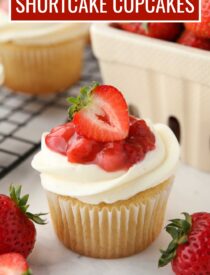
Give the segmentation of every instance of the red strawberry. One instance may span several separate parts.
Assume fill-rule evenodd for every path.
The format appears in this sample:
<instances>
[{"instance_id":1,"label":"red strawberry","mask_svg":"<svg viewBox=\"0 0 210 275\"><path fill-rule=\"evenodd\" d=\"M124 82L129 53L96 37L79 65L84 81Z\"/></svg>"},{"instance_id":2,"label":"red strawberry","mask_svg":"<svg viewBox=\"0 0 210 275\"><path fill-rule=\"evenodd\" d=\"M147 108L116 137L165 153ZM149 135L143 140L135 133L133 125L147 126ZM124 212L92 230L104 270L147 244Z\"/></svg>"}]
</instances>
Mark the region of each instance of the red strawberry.
<instances>
[{"instance_id":1,"label":"red strawberry","mask_svg":"<svg viewBox=\"0 0 210 275\"><path fill-rule=\"evenodd\" d=\"M141 23L118 23L117 22L116 27L120 27L119 28L129 32L140 34L144 34L144 29L143 31L140 27Z\"/></svg>"},{"instance_id":2,"label":"red strawberry","mask_svg":"<svg viewBox=\"0 0 210 275\"><path fill-rule=\"evenodd\" d=\"M201 20L203 20L199 23L194 22L190 23L185 23L185 25L186 29L193 32L196 36L205 38L210 39L210 1L208 0L202 0L201 3L202 3L201 10Z\"/></svg>"},{"instance_id":3,"label":"red strawberry","mask_svg":"<svg viewBox=\"0 0 210 275\"><path fill-rule=\"evenodd\" d=\"M140 34L159 39L161 39L169 41L175 41L178 37L180 34L182 30L182 24L176 23L119 23L119 26L123 29L127 31L135 33Z\"/></svg>"},{"instance_id":4,"label":"red strawberry","mask_svg":"<svg viewBox=\"0 0 210 275\"><path fill-rule=\"evenodd\" d=\"M120 92L115 88L111 86L105 85L98 86L95 82L92 86L88 87L82 87L80 95L76 98L69 98L68 100L72 105L69 109L69 113L70 117L75 125L78 134L87 138L102 142L107 142L112 141L121 140L127 137L129 128L129 124L128 107L125 100Z\"/></svg>"},{"instance_id":5,"label":"red strawberry","mask_svg":"<svg viewBox=\"0 0 210 275\"><path fill-rule=\"evenodd\" d=\"M126 153L127 159L127 168L128 168L135 164L144 159L145 155L144 151L141 145L137 143L129 141L125 143L124 148Z\"/></svg>"},{"instance_id":6,"label":"red strawberry","mask_svg":"<svg viewBox=\"0 0 210 275\"><path fill-rule=\"evenodd\" d=\"M27 211L29 205L27 204L29 196L27 195L20 197L21 190L21 186L16 187L10 186L10 197L1 194L0 197L0 254L15 252L19 253L26 257L30 254L35 244L36 230L33 222L44 225L45 221L40 218L40 216L45 214L36 214L34 215Z\"/></svg>"},{"instance_id":7,"label":"red strawberry","mask_svg":"<svg viewBox=\"0 0 210 275\"><path fill-rule=\"evenodd\" d=\"M171 220L171 223L166 227L166 231L171 235L173 239L169 245L166 251L161 251L162 255L159 261L159 266L163 266L172 261L172 268L176 275L206 275L210 274L210 213L196 213L190 216L188 213L184 213L186 219L179 219Z\"/></svg>"},{"instance_id":8,"label":"red strawberry","mask_svg":"<svg viewBox=\"0 0 210 275\"><path fill-rule=\"evenodd\" d=\"M8 253L10 254L6 254L0 255L0 275L10 275L8 274L15 275L30 275L32 274L27 263L25 259L21 254L15 253Z\"/></svg>"},{"instance_id":9,"label":"red strawberry","mask_svg":"<svg viewBox=\"0 0 210 275\"><path fill-rule=\"evenodd\" d=\"M155 137L154 135L149 128L144 120L140 120L140 119L138 120L130 126L129 135L129 140L136 144L140 144L145 155L146 153L147 152L153 150L155 147Z\"/></svg>"},{"instance_id":10,"label":"red strawberry","mask_svg":"<svg viewBox=\"0 0 210 275\"><path fill-rule=\"evenodd\" d=\"M52 129L50 133L46 136L45 141L48 147L52 150L57 149L55 150L61 154L65 155L68 146L68 142L69 140L75 132L75 126L72 122L61 125Z\"/></svg>"},{"instance_id":11,"label":"red strawberry","mask_svg":"<svg viewBox=\"0 0 210 275\"><path fill-rule=\"evenodd\" d=\"M95 159L96 155L100 149L101 148L100 144L93 140L89 140L83 137L76 135L75 135L70 142L67 151L67 156L69 161L73 163L85 163L93 161Z\"/></svg>"},{"instance_id":12,"label":"red strawberry","mask_svg":"<svg viewBox=\"0 0 210 275\"><path fill-rule=\"evenodd\" d=\"M201 38L196 36L195 36L193 32L189 31L185 30L187 31L184 31L180 38L176 41L180 44L181 44L192 47L206 50L210 50L210 39Z\"/></svg>"},{"instance_id":13,"label":"red strawberry","mask_svg":"<svg viewBox=\"0 0 210 275\"><path fill-rule=\"evenodd\" d=\"M62 125L56 127L51 130L51 136L60 136L64 138L66 142L67 141L68 141L73 134L74 134L75 130L75 125L73 123L69 122L70 123L66 123Z\"/></svg>"},{"instance_id":14,"label":"red strawberry","mask_svg":"<svg viewBox=\"0 0 210 275\"><path fill-rule=\"evenodd\" d=\"M124 152L123 142L110 142L112 143L107 143L106 147L97 155L97 163L100 167L109 172L125 169L125 165L126 161L127 160L125 150Z\"/></svg>"}]
</instances>

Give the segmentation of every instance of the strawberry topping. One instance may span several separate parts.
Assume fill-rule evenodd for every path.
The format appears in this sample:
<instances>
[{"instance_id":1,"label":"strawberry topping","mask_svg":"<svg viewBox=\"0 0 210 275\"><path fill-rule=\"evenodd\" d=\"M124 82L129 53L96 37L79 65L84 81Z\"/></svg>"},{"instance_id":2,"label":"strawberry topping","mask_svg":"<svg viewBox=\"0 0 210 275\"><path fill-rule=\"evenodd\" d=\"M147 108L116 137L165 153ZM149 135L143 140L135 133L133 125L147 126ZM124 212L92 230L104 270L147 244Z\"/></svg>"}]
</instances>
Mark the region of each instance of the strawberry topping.
<instances>
[{"instance_id":1,"label":"strawberry topping","mask_svg":"<svg viewBox=\"0 0 210 275\"><path fill-rule=\"evenodd\" d=\"M144 120L138 119L130 116L130 126L128 136L124 139L119 141L101 142L81 136L77 131L77 128L73 126L73 122L67 123L56 128L55 128L47 135L45 140L48 147L53 151L67 156L69 162L73 163L90 164L96 164L104 170L109 172L121 170L126 170L136 163L144 159L144 158L147 153L155 148L155 137L147 125ZM72 133L69 129L73 131Z\"/></svg>"},{"instance_id":2,"label":"strawberry topping","mask_svg":"<svg viewBox=\"0 0 210 275\"><path fill-rule=\"evenodd\" d=\"M78 97L67 99L71 104L69 111L70 122L52 129L50 133L46 136L45 141L48 148L67 157L69 162L73 163L88 164L96 164L107 172L122 170L126 170L136 163L144 159L147 153L155 148L155 137L147 125L144 121L128 115L128 107L122 94L114 87L106 85L99 86L97 83L93 83L91 86L82 88Z\"/></svg>"}]
</instances>

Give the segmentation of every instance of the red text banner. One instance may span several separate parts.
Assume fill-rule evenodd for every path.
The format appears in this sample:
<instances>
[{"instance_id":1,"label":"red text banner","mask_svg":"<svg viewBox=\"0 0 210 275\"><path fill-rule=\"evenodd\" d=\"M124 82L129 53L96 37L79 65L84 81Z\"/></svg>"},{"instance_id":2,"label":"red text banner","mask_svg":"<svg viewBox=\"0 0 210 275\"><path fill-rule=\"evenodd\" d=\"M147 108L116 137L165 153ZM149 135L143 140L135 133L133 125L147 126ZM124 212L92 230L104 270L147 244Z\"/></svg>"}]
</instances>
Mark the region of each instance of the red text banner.
<instances>
[{"instance_id":1,"label":"red text banner","mask_svg":"<svg viewBox=\"0 0 210 275\"><path fill-rule=\"evenodd\" d=\"M199 21L199 0L10 0L11 6L11 20L21 21L27 20L48 21L52 20L55 21L59 20L80 21Z\"/></svg>"}]
</instances>

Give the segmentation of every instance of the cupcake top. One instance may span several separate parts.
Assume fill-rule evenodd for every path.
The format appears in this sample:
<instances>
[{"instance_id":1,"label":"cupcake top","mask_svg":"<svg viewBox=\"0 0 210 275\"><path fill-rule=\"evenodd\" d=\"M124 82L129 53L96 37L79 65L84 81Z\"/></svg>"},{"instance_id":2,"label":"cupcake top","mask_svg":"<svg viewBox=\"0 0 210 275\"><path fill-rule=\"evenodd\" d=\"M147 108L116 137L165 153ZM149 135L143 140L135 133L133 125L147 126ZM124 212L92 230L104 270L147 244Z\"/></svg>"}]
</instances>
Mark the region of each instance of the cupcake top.
<instances>
[{"instance_id":1,"label":"cupcake top","mask_svg":"<svg viewBox=\"0 0 210 275\"><path fill-rule=\"evenodd\" d=\"M159 184L173 175L175 171L179 158L179 145L172 131L166 126L161 124L157 124L153 126L151 122L129 116L127 105L121 93L115 88L111 86L95 84L91 86L82 88L81 93L77 98L70 98L71 106L69 109L69 113L71 121L53 129L48 133L43 133L41 151L35 156L32 162L32 166L37 170L41 172L41 177L44 188L52 192L77 198L82 201L93 204L98 204L102 202L111 203L129 198L140 192Z\"/></svg>"},{"instance_id":2,"label":"cupcake top","mask_svg":"<svg viewBox=\"0 0 210 275\"><path fill-rule=\"evenodd\" d=\"M2 1L0 7L0 43L8 42L12 42L18 44L34 44L32 45L52 44L57 42L61 42L78 37L85 35L87 35L89 27L88 24L72 22L41 23L37 22L34 23L30 22L9 22L9 19L7 11L7 5L8 1Z\"/></svg>"}]
</instances>

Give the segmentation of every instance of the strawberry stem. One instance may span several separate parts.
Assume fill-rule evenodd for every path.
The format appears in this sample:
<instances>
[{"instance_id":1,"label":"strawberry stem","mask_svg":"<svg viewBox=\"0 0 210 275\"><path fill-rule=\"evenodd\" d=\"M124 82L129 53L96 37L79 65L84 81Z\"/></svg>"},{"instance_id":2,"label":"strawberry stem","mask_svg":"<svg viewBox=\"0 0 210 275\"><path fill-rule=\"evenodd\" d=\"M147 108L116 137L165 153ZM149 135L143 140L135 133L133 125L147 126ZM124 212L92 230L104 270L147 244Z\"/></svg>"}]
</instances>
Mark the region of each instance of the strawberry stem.
<instances>
[{"instance_id":1,"label":"strawberry stem","mask_svg":"<svg viewBox=\"0 0 210 275\"><path fill-rule=\"evenodd\" d=\"M73 118L74 114L78 112L85 107L91 102L91 95L93 90L95 90L95 88L99 86L99 83L95 82L94 81L91 85L82 87L80 91L80 94L76 97L71 97L67 98L67 102L71 104L71 105L68 110L69 118L71 121Z\"/></svg>"},{"instance_id":2,"label":"strawberry stem","mask_svg":"<svg viewBox=\"0 0 210 275\"><path fill-rule=\"evenodd\" d=\"M170 222L166 227L166 231L171 235L172 239L172 240L169 244L167 249L166 250L162 250L160 251L162 255L161 256L159 260L158 267L162 267L166 265L176 257L176 250L180 244L183 244L188 242L188 235L191 229L192 224L192 220L190 215L187 213L182 213L185 217L185 219L176 219L170 220L171 224Z\"/></svg>"},{"instance_id":3,"label":"strawberry stem","mask_svg":"<svg viewBox=\"0 0 210 275\"><path fill-rule=\"evenodd\" d=\"M16 186L11 185L9 189L10 197L17 205L21 210L29 219L38 224L40 224L42 225L47 223L46 220L41 218L41 216L47 215L47 213L31 214L33 213L27 212L27 210L29 206L28 202L29 196L28 194L21 197L21 191L22 187L20 186L14 187Z\"/></svg>"}]
</instances>

